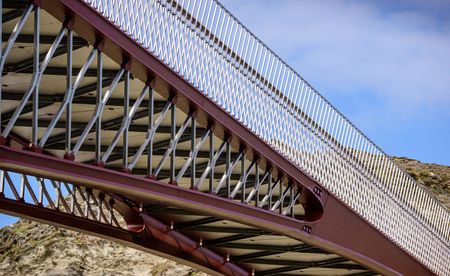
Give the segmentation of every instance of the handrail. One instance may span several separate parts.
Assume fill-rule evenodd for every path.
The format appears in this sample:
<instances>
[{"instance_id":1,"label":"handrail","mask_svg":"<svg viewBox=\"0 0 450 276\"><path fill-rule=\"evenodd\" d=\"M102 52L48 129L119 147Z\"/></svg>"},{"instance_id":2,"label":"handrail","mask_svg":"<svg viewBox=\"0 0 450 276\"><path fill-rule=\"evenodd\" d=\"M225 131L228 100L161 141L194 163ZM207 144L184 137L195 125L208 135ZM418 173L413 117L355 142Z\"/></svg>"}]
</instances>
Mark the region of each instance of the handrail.
<instances>
[{"instance_id":1,"label":"handrail","mask_svg":"<svg viewBox=\"0 0 450 276\"><path fill-rule=\"evenodd\" d=\"M213 0L83 0L196 88L200 92L210 98L264 141L317 181L401 247L438 274L449 276L450 264L440 263L436 260L450 259L450 212L426 190L418 184L386 154L296 72L255 36L218 2Z\"/></svg>"}]
</instances>

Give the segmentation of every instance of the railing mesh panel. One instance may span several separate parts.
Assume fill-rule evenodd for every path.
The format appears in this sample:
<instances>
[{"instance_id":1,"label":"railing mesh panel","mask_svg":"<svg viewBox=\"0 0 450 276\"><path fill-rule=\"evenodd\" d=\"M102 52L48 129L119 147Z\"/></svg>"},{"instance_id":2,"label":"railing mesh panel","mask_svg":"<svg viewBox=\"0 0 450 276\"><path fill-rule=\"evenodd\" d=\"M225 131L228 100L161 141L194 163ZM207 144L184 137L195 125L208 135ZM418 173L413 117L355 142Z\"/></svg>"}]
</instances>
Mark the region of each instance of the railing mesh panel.
<instances>
[{"instance_id":1,"label":"railing mesh panel","mask_svg":"<svg viewBox=\"0 0 450 276\"><path fill-rule=\"evenodd\" d=\"M438 201L401 169L380 149L300 76L248 30L219 3L212 0L181 0L176 2L169 0L83 0L90 6L119 28L197 89L224 109L233 117L339 198L393 241L436 273L442 275L450 275L450 213Z\"/></svg>"}]
</instances>

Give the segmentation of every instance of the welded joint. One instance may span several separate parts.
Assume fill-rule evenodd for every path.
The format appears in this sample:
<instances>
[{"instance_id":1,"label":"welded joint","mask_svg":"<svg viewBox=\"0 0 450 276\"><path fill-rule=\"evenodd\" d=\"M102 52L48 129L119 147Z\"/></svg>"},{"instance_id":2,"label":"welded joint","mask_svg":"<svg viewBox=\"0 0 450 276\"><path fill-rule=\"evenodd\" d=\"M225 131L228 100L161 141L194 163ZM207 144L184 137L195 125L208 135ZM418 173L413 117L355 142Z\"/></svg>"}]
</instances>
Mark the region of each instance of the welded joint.
<instances>
[{"instance_id":1,"label":"welded joint","mask_svg":"<svg viewBox=\"0 0 450 276\"><path fill-rule=\"evenodd\" d=\"M172 92L171 90L170 95L168 99L168 102L172 103L173 105L177 104L178 99L178 95L174 92Z\"/></svg>"},{"instance_id":2,"label":"welded joint","mask_svg":"<svg viewBox=\"0 0 450 276\"><path fill-rule=\"evenodd\" d=\"M40 7L42 2L42 0L33 0L32 3L35 7Z\"/></svg>"},{"instance_id":3,"label":"welded joint","mask_svg":"<svg viewBox=\"0 0 450 276\"><path fill-rule=\"evenodd\" d=\"M93 48L97 49L99 52L103 52L103 50L105 46L105 40L102 38L100 38L96 40L93 46Z\"/></svg>"},{"instance_id":4,"label":"welded joint","mask_svg":"<svg viewBox=\"0 0 450 276\"><path fill-rule=\"evenodd\" d=\"M69 30L72 31L74 30L74 17L70 15L67 15L62 25Z\"/></svg>"},{"instance_id":5,"label":"welded joint","mask_svg":"<svg viewBox=\"0 0 450 276\"><path fill-rule=\"evenodd\" d=\"M2 135L0 135L0 145L5 146L9 146L8 143L8 137L6 137Z\"/></svg>"},{"instance_id":6,"label":"welded joint","mask_svg":"<svg viewBox=\"0 0 450 276\"><path fill-rule=\"evenodd\" d=\"M23 148L25 150L38 153L42 153L43 151L43 149L38 145L31 143L26 144Z\"/></svg>"},{"instance_id":7,"label":"welded joint","mask_svg":"<svg viewBox=\"0 0 450 276\"><path fill-rule=\"evenodd\" d=\"M151 89L155 89L156 87L156 77L152 74L148 74L145 82L145 85L150 87Z\"/></svg>"},{"instance_id":8,"label":"welded joint","mask_svg":"<svg viewBox=\"0 0 450 276\"><path fill-rule=\"evenodd\" d=\"M129 72L131 70L132 60L127 58L128 59L124 59L120 66L120 68L121 68Z\"/></svg>"}]
</instances>

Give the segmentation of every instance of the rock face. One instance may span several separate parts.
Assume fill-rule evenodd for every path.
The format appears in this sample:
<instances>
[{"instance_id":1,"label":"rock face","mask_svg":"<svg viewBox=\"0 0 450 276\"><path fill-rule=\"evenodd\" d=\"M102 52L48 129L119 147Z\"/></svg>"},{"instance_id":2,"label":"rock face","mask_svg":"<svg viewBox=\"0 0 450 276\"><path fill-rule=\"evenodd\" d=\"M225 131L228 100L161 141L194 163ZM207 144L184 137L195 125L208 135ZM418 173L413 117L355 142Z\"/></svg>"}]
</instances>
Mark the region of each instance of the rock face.
<instances>
[{"instance_id":1,"label":"rock face","mask_svg":"<svg viewBox=\"0 0 450 276\"><path fill-rule=\"evenodd\" d=\"M428 163L422 163L416 160L402 157L404 158L394 158L395 162L400 166L406 170L417 182L423 185L442 203L450 210L450 166L446 166Z\"/></svg>"},{"instance_id":2,"label":"rock face","mask_svg":"<svg viewBox=\"0 0 450 276\"><path fill-rule=\"evenodd\" d=\"M175 275L206 275L193 269L162 258L114 243L109 241L75 232L25 220L21 220L10 226L0 229L0 275ZM436 196L440 201L450 208L450 167L433 164L425 164L418 161L406 158L395 158L394 160Z\"/></svg>"},{"instance_id":3,"label":"rock face","mask_svg":"<svg viewBox=\"0 0 450 276\"><path fill-rule=\"evenodd\" d=\"M0 230L0 275L101 275L206 275L193 269L166 259L137 250L109 241L76 232L25 220L21 220Z\"/></svg>"}]
</instances>

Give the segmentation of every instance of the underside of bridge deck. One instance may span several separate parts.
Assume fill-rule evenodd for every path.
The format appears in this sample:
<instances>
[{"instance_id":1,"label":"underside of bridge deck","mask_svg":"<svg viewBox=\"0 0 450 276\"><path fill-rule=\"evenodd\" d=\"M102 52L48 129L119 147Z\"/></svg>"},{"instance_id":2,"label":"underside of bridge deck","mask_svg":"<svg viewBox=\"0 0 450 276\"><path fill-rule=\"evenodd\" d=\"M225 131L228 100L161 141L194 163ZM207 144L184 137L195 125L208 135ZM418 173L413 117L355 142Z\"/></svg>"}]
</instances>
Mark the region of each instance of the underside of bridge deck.
<instances>
[{"instance_id":1,"label":"underside of bridge deck","mask_svg":"<svg viewBox=\"0 0 450 276\"><path fill-rule=\"evenodd\" d=\"M3 43L1 92L0 205L0 211L106 238L187 264L212 274L245 275L363 275L391 274L425 275L431 272L372 227L290 162L206 97L81 1L45 0L31 3L24 1L2 1L2 39Z\"/></svg>"}]
</instances>

